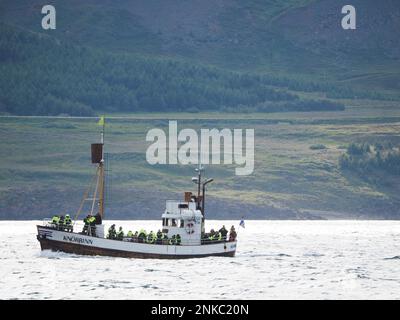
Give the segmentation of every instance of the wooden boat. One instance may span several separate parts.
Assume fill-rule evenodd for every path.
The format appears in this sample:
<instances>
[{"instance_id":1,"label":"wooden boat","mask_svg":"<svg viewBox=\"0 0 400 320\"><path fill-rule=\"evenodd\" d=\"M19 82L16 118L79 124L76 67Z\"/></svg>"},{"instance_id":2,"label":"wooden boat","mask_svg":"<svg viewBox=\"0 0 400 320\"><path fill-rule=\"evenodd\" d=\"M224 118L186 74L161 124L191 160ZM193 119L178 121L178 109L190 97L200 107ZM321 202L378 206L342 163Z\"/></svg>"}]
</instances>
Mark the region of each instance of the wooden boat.
<instances>
[{"instance_id":1,"label":"wooden boat","mask_svg":"<svg viewBox=\"0 0 400 320\"><path fill-rule=\"evenodd\" d=\"M105 237L104 208L105 172L104 149L104 121L101 135L101 143L92 144L92 161L97 167L93 182L96 181L92 198L88 198L89 189L85 194L77 214L70 225L55 223L48 219L43 221L43 225L37 225L37 238L40 243L41 250L49 250L84 255L92 255L135 258L175 259L188 258L196 258L212 256L219 256L234 257L236 250L237 243L235 231L231 232L228 239L219 234L219 238L213 238L205 232L205 199L206 185L214 180L212 179L201 180L204 170L200 165L196 170L199 175L191 180L197 184L197 196L190 192L185 192L183 201L166 201L166 208L162 216L162 239L148 239L141 237L125 237L117 239ZM97 209L97 223L83 226L81 230L77 221L86 200L91 202L89 218L93 216ZM79 228L80 232L75 231Z\"/></svg>"}]
</instances>

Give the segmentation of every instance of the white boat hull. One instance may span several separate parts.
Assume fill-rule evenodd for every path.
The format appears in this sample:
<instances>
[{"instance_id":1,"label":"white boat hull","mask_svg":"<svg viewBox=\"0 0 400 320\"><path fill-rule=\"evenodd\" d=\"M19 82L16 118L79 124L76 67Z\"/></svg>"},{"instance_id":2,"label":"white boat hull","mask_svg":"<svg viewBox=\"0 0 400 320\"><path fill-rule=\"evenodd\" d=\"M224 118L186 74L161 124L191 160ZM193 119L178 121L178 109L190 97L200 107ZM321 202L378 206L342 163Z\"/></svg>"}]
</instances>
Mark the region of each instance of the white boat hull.
<instances>
[{"instance_id":1,"label":"white boat hull","mask_svg":"<svg viewBox=\"0 0 400 320\"><path fill-rule=\"evenodd\" d=\"M173 245L151 244L123 241L112 240L75 233L57 230L53 228L37 225L38 233L37 238L40 243L42 250L60 251L70 253L86 255L95 255L134 258L178 259L187 258L195 258L211 256L227 256L232 257L235 255L237 242L221 242L204 245Z\"/></svg>"}]
</instances>

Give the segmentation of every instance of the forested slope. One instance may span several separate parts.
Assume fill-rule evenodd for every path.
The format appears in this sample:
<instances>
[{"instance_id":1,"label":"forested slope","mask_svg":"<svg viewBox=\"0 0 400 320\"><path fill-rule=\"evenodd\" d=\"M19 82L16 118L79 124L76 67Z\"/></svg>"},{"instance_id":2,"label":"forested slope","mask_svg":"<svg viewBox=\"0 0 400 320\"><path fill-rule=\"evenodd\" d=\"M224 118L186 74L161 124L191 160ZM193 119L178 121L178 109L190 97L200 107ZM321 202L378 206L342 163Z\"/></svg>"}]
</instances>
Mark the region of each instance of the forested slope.
<instances>
[{"instance_id":1,"label":"forested slope","mask_svg":"<svg viewBox=\"0 0 400 320\"><path fill-rule=\"evenodd\" d=\"M288 92L289 89L309 91L316 90L326 90L332 94L349 94L349 90L311 82L302 82L280 77L228 71L214 67L195 64L175 59L167 58L146 57L136 54L114 53L61 41L48 36L13 28L6 25L0 25L0 71L2 75L0 82L0 110L11 114L24 115L53 115L64 114L84 116L93 114L95 111L122 112L153 111L205 111L235 109L242 111L249 108L254 111L282 111L343 110L343 104L324 100L309 100L300 98L297 94Z\"/></svg>"}]
</instances>

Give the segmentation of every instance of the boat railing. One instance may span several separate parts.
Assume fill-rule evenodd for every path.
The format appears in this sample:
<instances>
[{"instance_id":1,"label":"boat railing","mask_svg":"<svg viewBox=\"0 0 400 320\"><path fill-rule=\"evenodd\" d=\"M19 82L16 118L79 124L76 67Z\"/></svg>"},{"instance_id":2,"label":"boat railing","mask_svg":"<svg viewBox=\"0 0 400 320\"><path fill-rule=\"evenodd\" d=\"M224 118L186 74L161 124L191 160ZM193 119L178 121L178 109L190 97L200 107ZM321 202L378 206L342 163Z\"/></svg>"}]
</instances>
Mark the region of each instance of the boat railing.
<instances>
[{"instance_id":1,"label":"boat railing","mask_svg":"<svg viewBox=\"0 0 400 320\"><path fill-rule=\"evenodd\" d=\"M54 224L52 221L52 219L46 218L42 220L42 225L45 226L51 227L55 227L61 224L57 223L59 224ZM74 228L77 227L77 229L83 229L85 225L83 222L79 221L72 221L72 223L68 225L70 225L74 227ZM61 225L66 225L65 223Z\"/></svg>"},{"instance_id":2,"label":"boat railing","mask_svg":"<svg viewBox=\"0 0 400 320\"><path fill-rule=\"evenodd\" d=\"M53 227L57 225L59 225L59 223L57 224L53 223L53 220L49 218L44 218L42 221L42 225L44 226ZM81 223L72 222L73 223L69 224L73 226L81 224ZM65 223L64 225L66 225Z\"/></svg>"},{"instance_id":3,"label":"boat railing","mask_svg":"<svg viewBox=\"0 0 400 320\"><path fill-rule=\"evenodd\" d=\"M184 245L182 246L194 245L198 246L199 245L206 245L224 243L228 243L236 241L236 239L234 240L213 240L205 239L200 241L198 240L187 240L183 241L179 244L172 242L171 244L170 240L172 239L167 239L151 241L151 242L145 240L143 241L139 241L139 239L135 238L128 237L124 237L122 240L118 239L112 239L112 240L136 243L150 244L155 245Z\"/></svg>"},{"instance_id":4,"label":"boat railing","mask_svg":"<svg viewBox=\"0 0 400 320\"><path fill-rule=\"evenodd\" d=\"M81 230L81 232L84 228L84 227L83 223L75 222L69 224L63 223L55 223L51 220L53 219L46 218L42 220L42 225L48 228L56 229L57 230L62 231L73 232L75 228L75 230ZM90 229L89 232L91 231Z\"/></svg>"},{"instance_id":5,"label":"boat railing","mask_svg":"<svg viewBox=\"0 0 400 320\"><path fill-rule=\"evenodd\" d=\"M51 224L51 222L52 220L48 218L46 218L42 220L42 225L45 226L50 226Z\"/></svg>"},{"instance_id":6,"label":"boat railing","mask_svg":"<svg viewBox=\"0 0 400 320\"><path fill-rule=\"evenodd\" d=\"M199 241L199 239L194 240L186 239L180 242L182 244L178 244L174 242L171 242L171 238L163 239L156 239L152 241L145 239L140 239L136 236L130 237L125 236L121 239L109 239L111 240L128 242L148 244L159 245L185 245L207 245L221 243L227 243L237 241L228 238L219 240L215 239L204 238ZM61 224L53 224L52 219L43 219L42 224L43 226L61 231L73 232L80 233L86 235L92 236L96 236L96 226L88 226L81 222L74 221L71 225Z\"/></svg>"}]
</instances>

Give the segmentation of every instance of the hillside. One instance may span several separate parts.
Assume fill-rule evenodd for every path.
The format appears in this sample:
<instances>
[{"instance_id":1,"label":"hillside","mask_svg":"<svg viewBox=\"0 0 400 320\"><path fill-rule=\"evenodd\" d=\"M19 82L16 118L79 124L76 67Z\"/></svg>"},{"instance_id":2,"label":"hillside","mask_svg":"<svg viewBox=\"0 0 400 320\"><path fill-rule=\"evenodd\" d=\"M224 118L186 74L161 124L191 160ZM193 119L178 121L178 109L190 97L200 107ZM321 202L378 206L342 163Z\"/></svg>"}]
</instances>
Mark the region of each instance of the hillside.
<instances>
[{"instance_id":1,"label":"hillside","mask_svg":"<svg viewBox=\"0 0 400 320\"><path fill-rule=\"evenodd\" d=\"M274 112L279 111L342 110L344 104L336 99L350 98L398 99L400 47L395 37L398 26L399 7L395 1L387 0L375 15L375 1L357 1L359 28L354 32L341 30L341 2L296 0L286 1L227 1L221 0L189 1L140 1L120 2L106 0L100 1L51 1L57 8L57 30L47 31L41 29L41 0L28 1L3 1L0 5L0 54L2 79L0 97L0 112L15 114L54 114L89 115L99 111L200 111L221 110Z\"/></svg>"},{"instance_id":2,"label":"hillside","mask_svg":"<svg viewBox=\"0 0 400 320\"><path fill-rule=\"evenodd\" d=\"M14 29L0 24L0 57L3 62L0 67L1 74L7 75L0 80L0 111L21 115L52 115L65 114L83 116L93 115L95 111L123 112L166 111L206 111L227 109L252 108L256 111L290 111L301 110L305 111L318 110L334 111L344 109L343 104L322 99L316 100L304 99L293 93L289 93L287 88L283 87L293 85L288 80L250 74L245 74L163 58L149 58L139 55L130 55L119 53L108 53L96 49L59 42L55 39ZM318 86L312 83L301 83L304 88ZM326 86L332 91L340 92L339 88ZM273 86L279 80L282 87L278 88Z\"/></svg>"},{"instance_id":3,"label":"hillside","mask_svg":"<svg viewBox=\"0 0 400 320\"><path fill-rule=\"evenodd\" d=\"M216 179L208 188L207 213L208 218L251 219L398 219L400 215L400 180L398 158L400 111L394 102L381 103L378 111L376 107L376 102L363 100L362 104L337 112L232 114L222 113L170 113L124 114L107 118L106 135L106 149L109 168L107 175L107 216L111 219L158 219L167 199L182 199L184 191L193 191L195 186L190 180L194 173L194 165L149 165L144 157L149 144L144 137L150 128L168 129L168 119L178 120L179 128L192 128L197 131L201 128L254 128L256 133L255 140L255 171L251 176L234 176L235 165L207 165L206 176ZM72 118L0 117L0 124L2 159L0 163L0 219L40 219L56 213L66 213L75 214L95 169L90 163L90 143L99 140L99 128L96 124L97 118ZM371 154L354 159L353 142L363 145L391 145L396 154L381 150L381 161L375 161ZM342 158L347 154L353 157L344 165ZM362 161L362 166L355 165L357 161Z\"/></svg>"},{"instance_id":4,"label":"hillside","mask_svg":"<svg viewBox=\"0 0 400 320\"><path fill-rule=\"evenodd\" d=\"M158 218L166 199L181 198L182 192L193 186L190 180L193 173L191 166L151 166L145 159L147 131L153 128L167 129L168 119L177 120L181 128L251 128L255 130L255 171L251 176L235 177L232 166L207 166L207 175L216 178L210 189L207 206L210 218L301 219L398 219L400 215L399 149L400 143L400 43L397 38L400 27L400 6L398 0L352 0L357 12L357 30L348 31L341 29L341 7L348 3L343 0L152 0L55 0L45 2L57 8L57 29L46 31L41 28L41 0L2 0L0 4L0 142L0 219L37 219L56 213L74 213L93 172L89 162L89 145L98 140L97 116L104 113L107 118L107 159L112 162L109 173L107 212L110 218Z\"/></svg>"},{"instance_id":5,"label":"hillside","mask_svg":"<svg viewBox=\"0 0 400 320\"><path fill-rule=\"evenodd\" d=\"M42 0L28 0L18 1L6 0L1 3L0 18L3 22L37 32L43 33L78 44L96 47L109 51L135 52L161 56L180 57L188 58L194 61L226 67L231 69L272 71L276 73L301 74L308 77L327 77L331 79L337 79L345 73L355 74L365 74L382 71L382 66L390 67L384 71L390 71L392 66L399 65L400 46L397 40L397 32L399 28L400 7L397 0L383 0L378 6L374 0L355 0L351 3L357 8L357 31L346 31L341 28L341 9L347 2L343 0L334 1L326 0L293 0L287 1L265 0L213 0L193 1L171 0L166 1L156 0L115 1L111 0L65 1L49 1L57 7L58 21L57 30L48 32L41 29L40 25ZM326 71L326 75L321 74L321 70Z\"/></svg>"}]
</instances>

